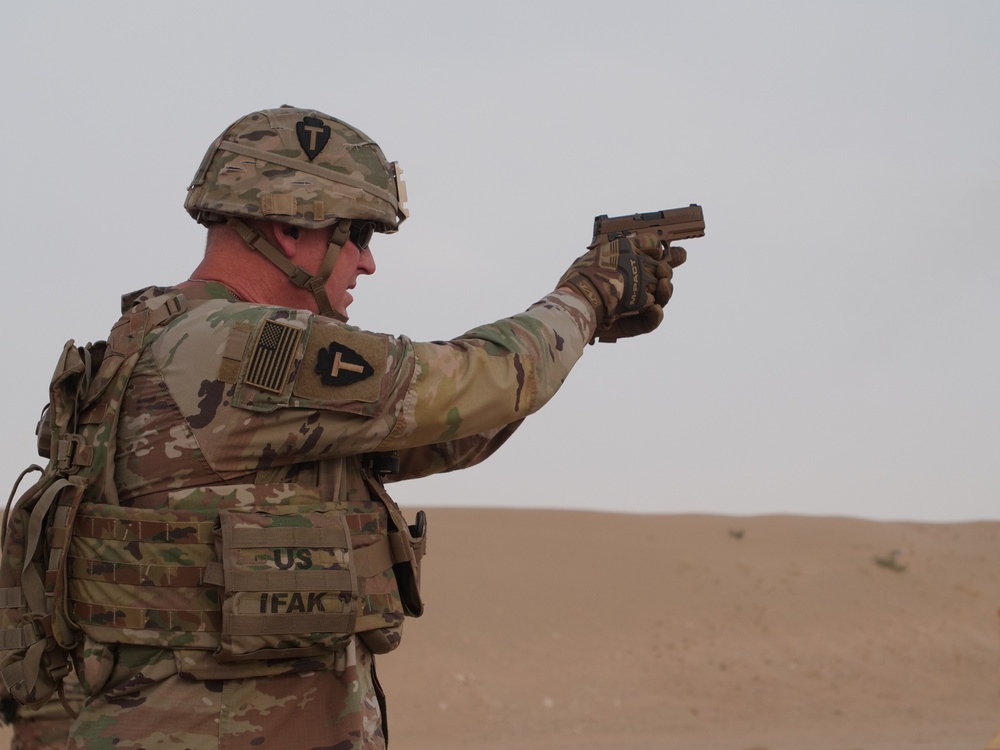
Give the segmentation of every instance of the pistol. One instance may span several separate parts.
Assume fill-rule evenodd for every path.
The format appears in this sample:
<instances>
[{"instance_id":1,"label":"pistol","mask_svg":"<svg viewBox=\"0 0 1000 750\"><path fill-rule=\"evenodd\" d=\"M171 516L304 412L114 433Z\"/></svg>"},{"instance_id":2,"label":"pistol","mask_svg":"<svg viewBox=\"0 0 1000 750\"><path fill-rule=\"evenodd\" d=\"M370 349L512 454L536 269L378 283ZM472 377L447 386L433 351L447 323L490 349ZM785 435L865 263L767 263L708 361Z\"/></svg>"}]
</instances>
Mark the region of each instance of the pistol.
<instances>
[{"instance_id":1,"label":"pistol","mask_svg":"<svg viewBox=\"0 0 1000 750\"><path fill-rule=\"evenodd\" d=\"M688 207L614 217L603 215L595 217L592 245L600 241L609 241L622 237L650 235L660 239L667 247L671 241L704 236L705 225L702 207L696 204L692 204Z\"/></svg>"}]
</instances>

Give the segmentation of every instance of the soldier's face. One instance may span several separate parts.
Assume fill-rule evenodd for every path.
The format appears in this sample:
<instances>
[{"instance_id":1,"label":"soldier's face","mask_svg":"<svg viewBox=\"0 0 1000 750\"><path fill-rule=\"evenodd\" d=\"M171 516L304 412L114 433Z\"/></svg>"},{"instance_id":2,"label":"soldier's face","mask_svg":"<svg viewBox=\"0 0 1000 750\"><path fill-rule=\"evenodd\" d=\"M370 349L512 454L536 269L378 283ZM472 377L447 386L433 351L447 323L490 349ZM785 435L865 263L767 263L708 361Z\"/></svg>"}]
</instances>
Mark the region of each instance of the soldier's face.
<instances>
[{"instance_id":1,"label":"soldier's face","mask_svg":"<svg viewBox=\"0 0 1000 750\"><path fill-rule=\"evenodd\" d=\"M355 287L358 277L362 275L370 275L375 272L376 266L370 247L362 250L350 240L341 248L334 265L333 270L326 284L326 289L332 305L336 311L346 317L348 307L353 301L353 296L350 291Z\"/></svg>"}]
</instances>

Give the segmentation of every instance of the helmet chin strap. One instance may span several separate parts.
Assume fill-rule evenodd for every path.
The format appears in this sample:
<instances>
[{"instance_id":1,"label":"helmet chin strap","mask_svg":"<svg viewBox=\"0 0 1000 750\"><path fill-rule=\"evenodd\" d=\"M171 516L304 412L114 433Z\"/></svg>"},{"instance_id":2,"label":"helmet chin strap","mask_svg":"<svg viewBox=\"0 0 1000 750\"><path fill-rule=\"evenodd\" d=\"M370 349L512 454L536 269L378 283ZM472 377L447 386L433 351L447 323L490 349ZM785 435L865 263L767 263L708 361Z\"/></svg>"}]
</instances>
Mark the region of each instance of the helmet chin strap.
<instances>
[{"instance_id":1,"label":"helmet chin strap","mask_svg":"<svg viewBox=\"0 0 1000 750\"><path fill-rule=\"evenodd\" d=\"M347 220L340 220L333 227L327 250L318 273L314 275L293 263L277 248L266 239L263 234L235 217L229 217L227 222L240 236L247 245L263 255L274 265L287 275L292 283L311 292L316 301L319 314L345 322L347 317L334 310L326 289L326 284L330 277L340 251L348 240L351 222Z\"/></svg>"}]
</instances>

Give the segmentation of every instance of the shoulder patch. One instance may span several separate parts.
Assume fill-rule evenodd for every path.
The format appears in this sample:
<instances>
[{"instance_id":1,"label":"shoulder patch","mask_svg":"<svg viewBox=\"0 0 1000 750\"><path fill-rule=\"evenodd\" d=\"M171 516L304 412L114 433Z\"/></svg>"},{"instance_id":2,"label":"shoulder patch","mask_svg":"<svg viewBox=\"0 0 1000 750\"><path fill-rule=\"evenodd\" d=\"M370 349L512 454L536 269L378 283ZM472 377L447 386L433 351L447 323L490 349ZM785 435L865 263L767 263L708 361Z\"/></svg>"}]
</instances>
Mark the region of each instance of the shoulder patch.
<instances>
[{"instance_id":1,"label":"shoulder patch","mask_svg":"<svg viewBox=\"0 0 1000 750\"><path fill-rule=\"evenodd\" d=\"M293 396L321 401L348 400L371 403L378 400L388 355L388 342L384 337L349 330L333 325L322 325L311 328L306 345L304 358L298 372L293 390Z\"/></svg>"},{"instance_id":2,"label":"shoulder patch","mask_svg":"<svg viewBox=\"0 0 1000 750\"><path fill-rule=\"evenodd\" d=\"M318 350L314 370L324 385L337 386L349 385L367 378L374 374L373 366L357 352L341 343L333 342L327 348Z\"/></svg>"},{"instance_id":3,"label":"shoulder patch","mask_svg":"<svg viewBox=\"0 0 1000 750\"><path fill-rule=\"evenodd\" d=\"M272 320L266 320L261 328L251 352L244 379L245 383L263 390L275 393L281 393L285 387L291 366L295 359L297 347L302 331L288 324Z\"/></svg>"}]
</instances>

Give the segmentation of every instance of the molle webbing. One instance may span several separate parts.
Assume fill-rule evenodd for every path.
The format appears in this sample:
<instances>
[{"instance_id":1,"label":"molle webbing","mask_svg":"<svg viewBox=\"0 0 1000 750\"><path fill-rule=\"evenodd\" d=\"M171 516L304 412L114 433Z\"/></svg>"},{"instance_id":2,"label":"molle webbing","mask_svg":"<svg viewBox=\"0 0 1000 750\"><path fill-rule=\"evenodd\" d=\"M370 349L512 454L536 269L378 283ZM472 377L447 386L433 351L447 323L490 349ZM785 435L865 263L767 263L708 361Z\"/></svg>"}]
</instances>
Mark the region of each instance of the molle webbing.
<instances>
[{"instance_id":1,"label":"molle webbing","mask_svg":"<svg viewBox=\"0 0 1000 750\"><path fill-rule=\"evenodd\" d=\"M68 561L68 606L72 619L94 640L110 642L158 642L152 632L130 641L122 635L126 629L140 631L155 629L167 634L179 645L196 648L212 648L221 627L218 590L203 584L207 568L214 560L214 513L198 511L150 511L100 504L85 503L78 510Z\"/></svg>"},{"instance_id":2,"label":"molle webbing","mask_svg":"<svg viewBox=\"0 0 1000 750\"><path fill-rule=\"evenodd\" d=\"M206 506L152 510L84 503L77 514L69 555L69 606L72 619L94 640L175 648L220 650L220 657L235 660L322 652L350 633L400 625L402 613L391 572L393 561L382 514L344 513L331 504L313 503L317 490L289 485L236 485L193 490ZM230 504L250 498L250 507L211 507L214 503ZM264 498L282 498L277 506L264 504Z\"/></svg>"}]
</instances>

